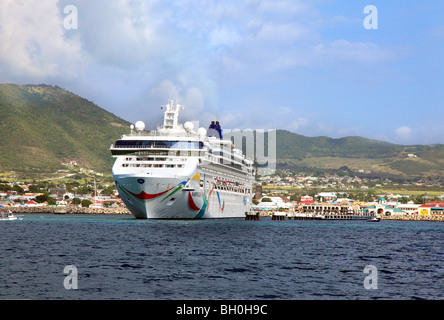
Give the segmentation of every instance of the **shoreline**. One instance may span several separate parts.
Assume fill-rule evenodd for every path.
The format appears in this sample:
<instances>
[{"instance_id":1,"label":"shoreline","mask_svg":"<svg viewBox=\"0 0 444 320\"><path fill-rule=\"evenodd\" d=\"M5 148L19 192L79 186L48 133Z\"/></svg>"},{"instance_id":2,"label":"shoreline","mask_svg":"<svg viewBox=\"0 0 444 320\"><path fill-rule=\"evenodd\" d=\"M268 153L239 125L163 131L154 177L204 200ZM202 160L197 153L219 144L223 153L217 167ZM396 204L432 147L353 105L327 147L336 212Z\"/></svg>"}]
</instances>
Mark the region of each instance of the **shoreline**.
<instances>
[{"instance_id":1,"label":"shoreline","mask_svg":"<svg viewBox=\"0 0 444 320\"><path fill-rule=\"evenodd\" d=\"M103 208L71 207L4 207L0 208L0 212L7 212L10 210L12 213L17 214L23 213L25 214L32 213L61 214L94 214L117 215L131 215L131 212L126 208Z\"/></svg>"},{"instance_id":2,"label":"shoreline","mask_svg":"<svg viewBox=\"0 0 444 320\"><path fill-rule=\"evenodd\" d=\"M92 214L115 215L133 215L127 208L108 208L64 207L0 207L0 213L10 211L15 214L42 214ZM382 216L380 220L407 221L421 221L444 222L444 215L395 215L393 216ZM259 217L273 217L270 213L260 212Z\"/></svg>"},{"instance_id":3,"label":"shoreline","mask_svg":"<svg viewBox=\"0 0 444 320\"><path fill-rule=\"evenodd\" d=\"M404 221L425 221L440 222L444 222L444 215L413 215L403 216L399 215L401 216L385 216L381 217L381 221L383 220Z\"/></svg>"}]
</instances>

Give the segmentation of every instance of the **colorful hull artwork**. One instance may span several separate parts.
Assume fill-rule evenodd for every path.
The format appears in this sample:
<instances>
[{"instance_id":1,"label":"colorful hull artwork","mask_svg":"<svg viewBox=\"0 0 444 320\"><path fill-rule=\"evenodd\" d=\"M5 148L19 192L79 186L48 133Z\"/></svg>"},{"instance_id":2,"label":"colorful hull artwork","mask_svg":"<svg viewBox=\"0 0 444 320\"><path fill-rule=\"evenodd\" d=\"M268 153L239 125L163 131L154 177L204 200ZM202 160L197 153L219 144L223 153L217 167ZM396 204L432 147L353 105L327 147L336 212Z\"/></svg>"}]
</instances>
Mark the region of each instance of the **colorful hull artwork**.
<instances>
[{"instance_id":1,"label":"colorful hull artwork","mask_svg":"<svg viewBox=\"0 0 444 320\"><path fill-rule=\"evenodd\" d=\"M123 178L115 181L122 199L136 218L173 219L190 219L212 217L210 218L224 217L225 201L219 191L214 189L214 185L210 184L211 191L205 190L205 180L201 188L201 180L200 176L197 172L191 179L182 181L177 183L172 188L170 183L165 190L158 192L147 192L148 188L159 184L160 179L152 178L139 179ZM141 191L135 192L138 188Z\"/></svg>"}]
</instances>

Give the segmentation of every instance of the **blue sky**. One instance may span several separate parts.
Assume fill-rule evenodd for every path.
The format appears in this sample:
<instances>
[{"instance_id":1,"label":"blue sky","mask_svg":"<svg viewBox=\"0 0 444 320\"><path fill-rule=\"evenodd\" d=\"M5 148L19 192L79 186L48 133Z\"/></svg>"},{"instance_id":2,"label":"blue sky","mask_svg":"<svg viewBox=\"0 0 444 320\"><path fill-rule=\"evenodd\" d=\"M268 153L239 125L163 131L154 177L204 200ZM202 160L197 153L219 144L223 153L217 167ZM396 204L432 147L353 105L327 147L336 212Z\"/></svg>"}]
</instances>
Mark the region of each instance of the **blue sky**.
<instances>
[{"instance_id":1,"label":"blue sky","mask_svg":"<svg viewBox=\"0 0 444 320\"><path fill-rule=\"evenodd\" d=\"M131 122L143 119L149 128L155 128L162 116L160 106L170 99L176 99L185 106L180 120L194 120L206 127L209 121L217 118L226 129L284 129L308 136L327 136L336 138L353 135L403 144L423 144L444 143L444 43L444 1L426 1L295 0L202 1L84 0L1 0L0 5L0 83L36 84L45 83L60 86L94 102L103 108ZM378 29L365 29L363 22L367 15L363 12L366 5L375 5L378 16ZM63 13L66 5L74 5L77 10L77 29L67 29L65 23L72 12Z\"/></svg>"}]
</instances>

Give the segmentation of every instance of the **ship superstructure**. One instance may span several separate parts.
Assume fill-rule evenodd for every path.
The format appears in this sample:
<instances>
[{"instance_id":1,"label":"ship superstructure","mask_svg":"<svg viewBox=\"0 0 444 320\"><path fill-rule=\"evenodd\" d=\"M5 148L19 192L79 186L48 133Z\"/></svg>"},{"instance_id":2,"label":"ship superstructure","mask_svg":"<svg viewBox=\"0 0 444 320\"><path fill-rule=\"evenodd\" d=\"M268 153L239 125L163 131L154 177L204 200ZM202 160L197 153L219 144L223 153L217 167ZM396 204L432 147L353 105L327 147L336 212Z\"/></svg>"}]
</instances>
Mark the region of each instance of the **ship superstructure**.
<instances>
[{"instance_id":1,"label":"ship superstructure","mask_svg":"<svg viewBox=\"0 0 444 320\"><path fill-rule=\"evenodd\" d=\"M144 123L140 121L131 126L131 133L118 139L110 148L112 156L116 158L112 171L119 194L129 210L138 218L172 219L215 218L233 218L244 217L246 212L250 210L254 175L253 161L245 158L240 150L236 149L231 140L222 140L222 130L218 122L212 122L208 129L200 128L195 132L192 122L179 123L179 112L183 107L170 100L168 104L162 107L164 111L163 125L156 130L146 131Z\"/></svg>"}]
</instances>

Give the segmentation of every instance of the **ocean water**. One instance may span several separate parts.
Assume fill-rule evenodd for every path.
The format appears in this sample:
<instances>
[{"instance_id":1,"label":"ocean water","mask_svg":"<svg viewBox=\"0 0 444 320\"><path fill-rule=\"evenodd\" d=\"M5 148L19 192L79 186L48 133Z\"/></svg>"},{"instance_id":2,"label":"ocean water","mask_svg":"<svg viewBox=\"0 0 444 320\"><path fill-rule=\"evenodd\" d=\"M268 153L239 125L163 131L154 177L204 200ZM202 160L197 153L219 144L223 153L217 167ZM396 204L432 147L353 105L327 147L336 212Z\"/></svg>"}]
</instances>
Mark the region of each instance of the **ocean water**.
<instances>
[{"instance_id":1,"label":"ocean water","mask_svg":"<svg viewBox=\"0 0 444 320\"><path fill-rule=\"evenodd\" d=\"M260 221L230 220L198 220L182 221L136 220L131 216L26 214L23 221L0 222L0 299L83 299L123 299L201 300L214 299L267 300L382 299L386 300L399 299L444 299L444 224L437 222L418 222L384 221L373 223L361 221L274 221L263 217ZM64 272L65 266L76 266L77 277L67 282L68 277L74 277L74 273ZM66 289L65 284L77 284L77 289ZM372 272L364 272L365 266L374 266ZM371 277L372 288L364 284Z\"/></svg>"}]
</instances>

